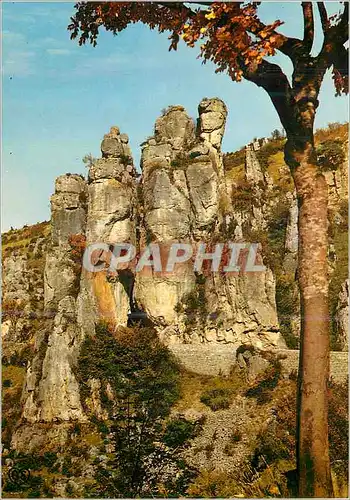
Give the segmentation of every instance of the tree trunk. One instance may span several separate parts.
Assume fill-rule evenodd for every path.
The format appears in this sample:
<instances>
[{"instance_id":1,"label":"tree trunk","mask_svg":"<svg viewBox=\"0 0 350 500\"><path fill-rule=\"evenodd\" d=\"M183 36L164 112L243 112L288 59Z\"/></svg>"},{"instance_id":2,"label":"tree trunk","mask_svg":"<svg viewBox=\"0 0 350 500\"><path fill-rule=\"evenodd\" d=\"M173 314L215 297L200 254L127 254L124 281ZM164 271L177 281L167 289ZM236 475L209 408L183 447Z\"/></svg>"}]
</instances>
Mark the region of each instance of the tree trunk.
<instances>
[{"instance_id":1,"label":"tree trunk","mask_svg":"<svg viewBox=\"0 0 350 500\"><path fill-rule=\"evenodd\" d=\"M286 159L290 165L296 188L299 207L298 227L299 231L298 267L301 304L301 342L299 366L297 424L297 465L300 497L332 497L332 486L330 468L328 434L328 389L329 367L329 321L328 298L328 267L327 260L328 238L327 232L328 226L327 214L328 196L328 188L325 178L313 161L314 153L313 140L304 143L302 149L299 142L298 147L290 147Z\"/></svg>"}]
</instances>

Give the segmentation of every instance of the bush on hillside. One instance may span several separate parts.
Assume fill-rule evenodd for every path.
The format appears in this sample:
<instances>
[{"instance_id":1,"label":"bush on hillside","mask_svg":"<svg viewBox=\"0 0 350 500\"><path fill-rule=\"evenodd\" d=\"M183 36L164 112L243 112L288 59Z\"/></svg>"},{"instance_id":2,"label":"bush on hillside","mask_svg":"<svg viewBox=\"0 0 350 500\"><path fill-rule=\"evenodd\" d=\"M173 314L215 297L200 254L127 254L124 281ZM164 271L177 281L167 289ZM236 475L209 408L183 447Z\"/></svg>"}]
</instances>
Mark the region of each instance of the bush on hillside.
<instances>
[{"instance_id":1,"label":"bush on hillside","mask_svg":"<svg viewBox=\"0 0 350 500\"><path fill-rule=\"evenodd\" d=\"M101 403L108 412L109 421L104 422L106 441L113 449L113 456L104 467L100 465L96 479L99 484L98 496L123 496L130 497L150 495L156 495L162 485L168 493L182 494L193 474L192 470L181 457L181 450L193 435L194 427L185 421L167 421L172 406L179 396L179 370L172 354L159 340L155 331L151 328L121 328L116 332L111 332L106 325L101 324L97 327L95 337L87 338L82 347L78 369L78 376L83 388L83 398L89 395L88 381L93 378L101 381Z\"/></svg>"}]
</instances>

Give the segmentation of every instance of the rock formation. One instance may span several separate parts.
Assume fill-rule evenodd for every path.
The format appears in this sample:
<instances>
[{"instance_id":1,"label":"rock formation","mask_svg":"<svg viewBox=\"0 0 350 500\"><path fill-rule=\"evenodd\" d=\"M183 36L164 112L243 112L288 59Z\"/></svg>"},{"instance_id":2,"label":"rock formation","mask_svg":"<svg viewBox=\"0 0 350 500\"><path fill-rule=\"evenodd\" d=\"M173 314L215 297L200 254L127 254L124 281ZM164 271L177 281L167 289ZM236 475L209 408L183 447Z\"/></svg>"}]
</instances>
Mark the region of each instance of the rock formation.
<instances>
[{"instance_id":1,"label":"rock formation","mask_svg":"<svg viewBox=\"0 0 350 500\"><path fill-rule=\"evenodd\" d=\"M77 265L72 254L72 236L85 233L86 217L86 182L81 176L68 174L57 178L55 186L55 193L51 198L52 222L52 237L51 246L47 252L44 279L44 298L45 310L53 316L52 326L36 338L37 353L29 364L23 398L24 402L23 419L32 423L84 419L80 401L78 384L73 373L80 343L80 330L76 321L76 300L79 290L78 286L79 280Z\"/></svg>"},{"instance_id":2,"label":"rock formation","mask_svg":"<svg viewBox=\"0 0 350 500\"><path fill-rule=\"evenodd\" d=\"M349 280L347 279L342 285L339 295L337 308L335 316L335 321L337 329L337 339L339 343L341 350L347 351L349 344L349 292Z\"/></svg>"},{"instance_id":3,"label":"rock formation","mask_svg":"<svg viewBox=\"0 0 350 500\"><path fill-rule=\"evenodd\" d=\"M228 198L224 174L221 146L227 112L224 103L218 99L205 99L198 105L199 117L196 134L192 121L181 106L170 107L156 123L154 136L143 145L142 158L141 203L143 240L148 243L154 241L161 242L165 249L172 240L190 242L195 248L199 241L210 244L213 240L227 238L223 231L224 217L222 201ZM274 295L274 279L271 271L249 275L224 277L218 275L208 279L202 276L199 284L192 262L188 262L177 274L168 276L151 273L138 273L135 282L135 301L157 328L161 337L168 343L179 343L220 342L227 343L256 342L262 346L284 344L279 334ZM191 298L197 298L197 304L190 311L186 303Z\"/></svg>"},{"instance_id":4,"label":"rock formation","mask_svg":"<svg viewBox=\"0 0 350 500\"><path fill-rule=\"evenodd\" d=\"M15 320L7 313L3 327L6 352L13 353L14 346L30 344L35 354L29 358L22 398L23 410L11 444L18 449L35 444L40 446L45 434L45 424L58 424L51 429L50 439L62 439L69 422L86 422L86 412L82 405L79 383L75 374L81 345L87 335L93 335L97 324L102 321L108 324L112 332L120 326L130 324L135 316L154 327L162 340L180 354L183 346L195 350L200 345L215 352L247 345L260 349L285 348L276 307L276 276L262 245L258 246L257 265L265 264L265 269L258 272L207 272L207 266L200 272L194 270L194 257L176 266L175 272L157 271L152 265L136 272L135 263L113 270L108 269L112 248L121 243L131 243L136 249L135 262L150 244L158 243L163 264L172 242L189 243L194 253L204 244L205 252L212 252L218 242L223 244L264 241L265 234L282 236L283 257L279 272L294 284L297 261L298 237L297 227L298 209L293 185L287 178L285 165L277 171L261 167L259 160L260 143L244 148L244 169L231 176L227 176L221 146L227 114L226 106L219 98L201 100L196 125L182 106L170 106L156 121L153 135L142 144L141 177L136 173L127 135L114 126L104 137L101 146L102 157L92 162L86 180L80 175L66 174L57 178L51 202L51 243L44 238L35 244L32 255L43 254L45 258L45 272L34 271L26 255L13 253L4 259L3 296L7 303L15 302L14 308L23 310L23 315ZM335 320L343 350L347 348L348 281L342 287ZM94 262L106 268L96 273L82 265L84 250L96 243L101 246L93 255ZM91 411L99 418L104 419L99 397L99 380L91 379ZM331 197L337 209L335 197L345 197L341 172L336 189L330 184ZM297 306L287 319L297 336L299 327L299 311ZM33 298L37 308L35 328L30 325L30 316L33 312ZM286 223L282 230L273 226L275 219ZM243 248L240 262L248 256ZM276 180L284 182L282 192ZM32 327L30 335L25 332Z\"/></svg>"}]
</instances>

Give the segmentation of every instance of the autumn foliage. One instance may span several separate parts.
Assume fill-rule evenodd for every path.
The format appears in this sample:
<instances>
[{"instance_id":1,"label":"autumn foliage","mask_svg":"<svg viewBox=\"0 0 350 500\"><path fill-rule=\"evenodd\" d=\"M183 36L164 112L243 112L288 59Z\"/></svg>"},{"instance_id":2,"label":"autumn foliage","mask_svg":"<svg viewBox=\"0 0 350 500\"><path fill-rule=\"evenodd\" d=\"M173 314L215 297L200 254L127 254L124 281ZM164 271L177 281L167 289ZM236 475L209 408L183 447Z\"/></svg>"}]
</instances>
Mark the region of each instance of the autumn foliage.
<instances>
[{"instance_id":1,"label":"autumn foliage","mask_svg":"<svg viewBox=\"0 0 350 500\"><path fill-rule=\"evenodd\" d=\"M191 3L173 2L96 2L90 3L80 2L75 5L76 12L69 27L72 39L78 38L80 46L88 42L95 46L101 26L115 35L125 29L128 25L140 22L161 33L169 32L170 50L176 50L181 39L190 47L199 47L199 56L205 61L212 61L217 67L216 72L227 71L233 80L240 81L243 76L249 78L249 73L268 56L274 56L277 49L289 56L295 55L303 49L302 41L287 37L276 30L284 23L279 19L268 25L261 21L258 14L259 2L248 3L240 2L198 2L192 7ZM348 92L347 66L343 51L332 52L331 43L337 35L336 31L344 20L341 14L328 17L323 2L318 2L323 30L328 42L322 51L327 57L319 63L333 66L333 77L337 93ZM305 25L312 24L310 8L304 7Z\"/></svg>"},{"instance_id":2,"label":"autumn foliage","mask_svg":"<svg viewBox=\"0 0 350 500\"><path fill-rule=\"evenodd\" d=\"M74 262L79 265L81 266L84 253L86 246L86 237L82 234L71 234L68 241L70 246L71 246L71 257Z\"/></svg>"}]
</instances>

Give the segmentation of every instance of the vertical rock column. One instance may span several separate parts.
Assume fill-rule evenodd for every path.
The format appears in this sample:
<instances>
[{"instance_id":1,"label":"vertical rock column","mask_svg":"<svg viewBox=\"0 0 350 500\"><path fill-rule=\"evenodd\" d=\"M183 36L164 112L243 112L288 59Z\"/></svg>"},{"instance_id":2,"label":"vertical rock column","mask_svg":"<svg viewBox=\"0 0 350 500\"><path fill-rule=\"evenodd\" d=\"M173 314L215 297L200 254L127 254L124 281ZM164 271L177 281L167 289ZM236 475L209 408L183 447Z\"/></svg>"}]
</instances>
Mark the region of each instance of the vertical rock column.
<instances>
[{"instance_id":1,"label":"vertical rock column","mask_svg":"<svg viewBox=\"0 0 350 500\"><path fill-rule=\"evenodd\" d=\"M251 343L261 347L277 345L284 345L279 331L275 300L275 284L272 271L268 269L264 272L231 274L223 276L219 273L214 273L205 280L205 296L207 317L201 332L197 330L202 342L243 343ZM210 239L211 231L219 236L221 240L226 241L225 225L220 227L220 217L225 213L237 220L237 214L233 213L232 205L228 199L227 188L224 178L222 158L220 149L224 130L227 113L225 104L218 99L204 99L199 106L199 134L205 145L209 145L209 155L212 163L206 166L205 170L215 169L215 175L205 183L206 175L198 170L195 163L188 168L187 176L191 168L195 179L200 180L205 190L214 187L216 196L212 197L210 205L213 212L213 224L210 231L198 231L201 225L197 223L197 232L204 240ZM260 196L265 180L256 155L252 148L246 148L246 179L256 197ZM262 212L262 207L253 206L253 212L249 217L251 226L257 228L264 228L266 224ZM198 205L205 205L205 192L201 191L198 196ZM241 227L237 233L238 239L244 239ZM238 222L245 220L244 216L238 217Z\"/></svg>"},{"instance_id":2,"label":"vertical rock column","mask_svg":"<svg viewBox=\"0 0 350 500\"><path fill-rule=\"evenodd\" d=\"M199 117L197 123L197 133L198 137L196 143L188 152L189 164L186 173L194 221L192 232L194 239L206 241L218 227L219 223L222 222L222 216L227 200L226 186L224 178L224 173L221 150L221 146L227 115L227 109L225 103L217 98L205 99L201 101L198 107Z\"/></svg>"},{"instance_id":3,"label":"vertical rock column","mask_svg":"<svg viewBox=\"0 0 350 500\"><path fill-rule=\"evenodd\" d=\"M47 254L44 280L45 310L53 319L51 328L37 334L37 353L28 368L24 396L23 419L29 422L55 422L77 420L84 421L84 416L80 403L79 386L74 374L74 370L81 341L81 333L76 321L76 300L79 290L80 263L74 258L72 246L75 238L82 238L85 231L86 215L85 211L86 195L86 183L81 176L67 174L56 179L55 193L51 198L52 222L52 245Z\"/></svg>"},{"instance_id":4,"label":"vertical rock column","mask_svg":"<svg viewBox=\"0 0 350 500\"><path fill-rule=\"evenodd\" d=\"M154 136L145 143L142 152L142 205L144 221L143 243L158 242L165 251L166 256L171 242L185 242L196 246L196 242L208 240L219 224L221 215L219 209L221 194L225 187L220 149L227 112L225 104L219 99L203 99L199 106L199 117L196 135L193 122L181 106L171 106L156 122ZM193 267L193 261L189 261L178 267L172 274L151 272L147 273L138 273L136 277L136 301L159 330L161 338L167 342L191 342L198 339L197 333L189 339L182 315L179 311L183 300L196 287L196 279Z\"/></svg>"},{"instance_id":5,"label":"vertical rock column","mask_svg":"<svg viewBox=\"0 0 350 500\"><path fill-rule=\"evenodd\" d=\"M190 145L195 139L193 122L189 117L182 106L171 106L166 111L156 122L153 137L149 138L143 145L141 162L142 178L140 202L141 227L140 251L144 249L146 245L152 242L159 244L162 256L166 256L171 241L186 242L191 242L191 230L193 223L193 215L186 177L187 158L186 154ZM180 272L169 274L151 270L137 273L135 285L135 299L138 307L146 313L149 319L159 330L166 329L165 336L179 341L178 332L178 315L176 311L176 307L182 296L190 291L194 284L194 274L191 264L182 266Z\"/></svg>"},{"instance_id":6,"label":"vertical rock column","mask_svg":"<svg viewBox=\"0 0 350 500\"><path fill-rule=\"evenodd\" d=\"M135 244L136 233L135 222L136 199L135 194L135 171L127 134L120 134L118 127L112 127L109 134L105 135L101 145L102 158L95 161L90 167L88 181L88 204L86 234L86 244L105 243L112 245L125 242ZM78 305L78 321L85 333L93 332L96 321L105 320L115 327L127 324L133 284L133 277L131 271L119 271L115 273L104 271L93 273L83 269Z\"/></svg>"}]
</instances>

